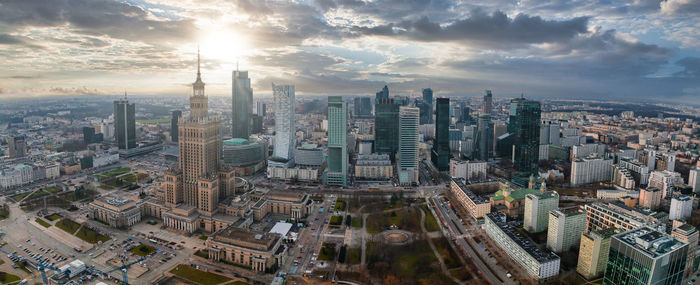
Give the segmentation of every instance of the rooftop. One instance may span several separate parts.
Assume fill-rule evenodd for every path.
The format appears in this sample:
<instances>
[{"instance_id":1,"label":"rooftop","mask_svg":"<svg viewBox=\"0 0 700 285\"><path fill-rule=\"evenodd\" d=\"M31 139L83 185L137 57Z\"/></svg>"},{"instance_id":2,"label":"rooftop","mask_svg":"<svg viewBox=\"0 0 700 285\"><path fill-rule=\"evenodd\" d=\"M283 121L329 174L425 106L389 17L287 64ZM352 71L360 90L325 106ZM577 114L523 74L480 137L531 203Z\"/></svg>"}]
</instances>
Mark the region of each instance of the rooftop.
<instances>
[{"instance_id":1,"label":"rooftop","mask_svg":"<svg viewBox=\"0 0 700 285\"><path fill-rule=\"evenodd\" d=\"M510 224L506 222L505 214L500 212L493 212L486 215L486 218L492 221L496 225L514 242L528 254L536 260L541 263L559 259L559 256L552 252L547 250L542 250L538 248L536 244L527 238L518 234Z\"/></svg>"},{"instance_id":2,"label":"rooftop","mask_svg":"<svg viewBox=\"0 0 700 285\"><path fill-rule=\"evenodd\" d=\"M486 198L475 194L470 190L468 186L464 184L464 180L462 179L452 179L452 180L467 196L470 200L476 204L484 204L489 203L489 200Z\"/></svg>"},{"instance_id":3,"label":"rooftop","mask_svg":"<svg viewBox=\"0 0 700 285\"><path fill-rule=\"evenodd\" d=\"M655 230L647 227L643 227L616 235L614 238L619 240L639 250L643 253L654 258L660 257L674 251L686 245L687 244L677 240L670 235Z\"/></svg>"}]
</instances>

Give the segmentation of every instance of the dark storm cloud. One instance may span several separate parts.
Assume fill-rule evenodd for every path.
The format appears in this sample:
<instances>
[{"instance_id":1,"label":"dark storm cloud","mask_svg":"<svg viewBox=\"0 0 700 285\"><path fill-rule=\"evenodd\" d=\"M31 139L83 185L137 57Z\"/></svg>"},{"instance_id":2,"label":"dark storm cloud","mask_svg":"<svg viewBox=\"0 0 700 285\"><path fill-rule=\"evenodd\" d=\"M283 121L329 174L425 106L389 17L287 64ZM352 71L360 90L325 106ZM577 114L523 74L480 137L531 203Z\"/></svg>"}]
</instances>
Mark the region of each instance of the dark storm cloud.
<instances>
[{"instance_id":1,"label":"dark storm cloud","mask_svg":"<svg viewBox=\"0 0 700 285\"><path fill-rule=\"evenodd\" d=\"M686 57L676 62L676 64L684 68L684 70L680 72L676 73L677 76L685 78L700 78L700 58L696 57Z\"/></svg>"},{"instance_id":2,"label":"dark storm cloud","mask_svg":"<svg viewBox=\"0 0 700 285\"><path fill-rule=\"evenodd\" d=\"M448 24L442 25L425 17L415 21L406 21L367 28L359 27L353 28L354 32L365 35L395 36L418 41L462 41L479 42L491 44L529 44L551 42L566 40L586 31L589 17L579 17L561 21L543 19L538 16L530 16L523 13L511 18L501 11L496 11L489 15L480 10L473 10L469 18L458 20Z\"/></svg>"},{"instance_id":3,"label":"dark storm cloud","mask_svg":"<svg viewBox=\"0 0 700 285\"><path fill-rule=\"evenodd\" d=\"M104 0L6 0L1 3L0 16L0 23L9 28L65 26L78 33L94 35L105 35L110 37L134 41L141 41L155 43L165 41L181 41L194 34L196 29L191 20L181 20L161 21L149 19L147 13L139 7L116 1Z\"/></svg>"}]
</instances>

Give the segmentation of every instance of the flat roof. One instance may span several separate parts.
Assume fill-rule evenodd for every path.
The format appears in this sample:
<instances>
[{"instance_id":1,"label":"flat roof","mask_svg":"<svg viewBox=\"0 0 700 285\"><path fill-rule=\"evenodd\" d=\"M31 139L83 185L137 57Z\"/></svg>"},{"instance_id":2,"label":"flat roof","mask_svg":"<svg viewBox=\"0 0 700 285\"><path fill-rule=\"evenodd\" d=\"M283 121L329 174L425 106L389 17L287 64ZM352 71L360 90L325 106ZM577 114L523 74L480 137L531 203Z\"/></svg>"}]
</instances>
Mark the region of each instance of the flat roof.
<instances>
[{"instance_id":1,"label":"flat roof","mask_svg":"<svg viewBox=\"0 0 700 285\"><path fill-rule=\"evenodd\" d=\"M475 204L481 204L490 203L489 199L486 198L481 196L477 195L470 190L467 185L464 184L464 180L462 179L452 179L452 180Z\"/></svg>"},{"instance_id":2,"label":"flat roof","mask_svg":"<svg viewBox=\"0 0 700 285\"><path fill-rule=\"evenodd\" d=\"M654 258L660 257L676 250L686 245L687 244L675 239L671 235L646 227L643 227L636 229L619 234L613 237L625 243Z\"/></svg>"},{"instance_id":3,"label":"flat roof","mask_svg":"<svg viewBox=\"0 0 700 285\"><path fill-rule=\"evenodd\" d=\"M486 217L499 227L502 232L503 232L521 248L532 257L539 262L542 263L554 260L561 259L556 254L550 251L539 249L535 243L527 238L522 236L515 231L513 226L506 222L505 221L505 214L501 212L493 212L486 214Z\"/></svg>"}]
</instances>

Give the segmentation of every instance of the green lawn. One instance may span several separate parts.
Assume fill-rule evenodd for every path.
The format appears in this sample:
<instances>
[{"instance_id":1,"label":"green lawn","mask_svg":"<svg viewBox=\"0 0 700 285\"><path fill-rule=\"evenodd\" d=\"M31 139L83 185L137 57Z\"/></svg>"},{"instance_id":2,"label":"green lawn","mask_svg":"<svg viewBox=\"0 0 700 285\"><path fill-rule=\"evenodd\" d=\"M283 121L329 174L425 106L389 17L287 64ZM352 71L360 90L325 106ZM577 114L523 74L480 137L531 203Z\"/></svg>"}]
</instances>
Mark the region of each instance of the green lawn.
<instances>
[{"instance_id":1,"label":"green lawn","mask_svg":"<svg viewBox=\"0 0 700 285\"><path fill-rule=\"evenodd\" d=\"M432 240L443 259L447 268L451 268L460 267L461 263L458 258L456 254L450 245L448 240L444 237L439 237L441 238L436 238L432 239Z\"/></svg>"},{"instance_id":2,"label":"green lawn","mask_svg":"<svg viewBox=\"0 0 700 285\"><path fill-rule=\"evenodd\" d=\"M43 217L50 221L54 221L59 219L62 218L62 215L56 213Z\"/></svg>"},{"instance_id":3,"label":"green lawn","mask_svg":"<svg viewBox=\"0 0 700 285\"><path fill-rule=\"evenodd\" d=\"M330 243L326 243L324 242L320 251L319 250L318 260L332 261L335 257L335 245Z\"/></svg>"},{"instance_id":4,"label":"green lawn","mask_svg":"<svg viewBox=\"0 0 700 285\"><path fill-rule=\"evenodd\" d=\"M8 273L0 271L0 283L5 284L7 284L15 282L20 280L21 278L15 275Z\"/></svg>"},{"instance_id":5,"label":"green lawn","mask_svg":"<svg viewBox=\"0 0 700 285\"><path fill-rule=\"evenodd\" d=\"M421 232L420 221L420 215L418 207L412 207L407 209L401 209L386 213L380 213L370 214L366 220L367 224L366 227L368 233L378 233L388 229L393 225L397 226L400 229L415 232Z\"/></svg>"},{"instance_id":6,"label":"green lawn","mask_svg":"<svg viewBox=\"0 0 700 285\"><path fill-rule=\"evenodd\" d=\"M425 223L426 229L426 230L430 232L433 231L437 231L441 230L435 218L431 212L428 208L427 205L422 205L422 207L425 213L426 217Z\"/></svg>"},{"instance_id":7,"label":"green lawn","mask_svg":"<svg viewBox=\"0 0 700 285\"><path fill-rule=\"evenodd\" d=\"M332 216L329 223L331 225L337 226L341 224L342 222L342 216Z\"/></svg>"},{"instance_id":8,"label":"green lawn","mask_svg":"<svg viewBox=\"0 0 700 285\"><path fill-rule=\"evenodd\" d=\"M362 226L362 217L360 216L352 219L352 227L357 228L361 228Z\"/></svg>"},{"instance_id":9,"label":"green lawn","mask_svg":"<svg viewBox=\"0 0 700 285\"><path fill-rule=\"evenodd\" d=\"M204 241L208 240L208 236L203 235L199 237L200 240L204 240Z\"/></svg>"},{"instance_id":10,"label":"green lawn","mask_svg":"<svg viewBox=\"0 0 700 285\"><path fill-rule=\"evenodd\" d=\"M231 279L227 277L220 275L208 272L206 272L196 269L184 264L180 264L169 272L179 277L204 285L214 285L219 284L230 281Z\"/></svg>"},{"instance_id":11,"label":"green lawn","mask_svg":"<svg viewBox=\"0 0 700 285\"><path fill-rule=\"evenodd\" d=\"M345 209L346 204L344 200L337 200L335 204L334 210L337 211L344 211Z\"/></svg>"},{"instance_id":12,"label":"green lawn","mask_svg":"<svg viewBox=\"0 0 700 285\"><path fill-rule=\"evenodd\" d=\"M146 256L156 251L156 248L148 245L142 244L139 245L129 250L131 252L139 256Z\"/></svg>"},{"instance_id":13,"label":"green lawn","mask_svg":"<svg viewBox=\"0 0 700 285\"><path fill-rule=\"evenodd\" d=\"M47 228L51 227L51 224L40 218L36 218L35 221L41 225Z\"/></svg>"},{"instance_id":14,"label":"green lawn","mask_svg":"<svg viewBox=\"0 0 700 285\"><path fill-rule=\"evenodd\" d=\"M132 170L131 169L127 167L122 167L107 171L99 174L100 178L114 177L123 174L127 173Z\"/></svg>"},{"instance_id":15,"label":"green lawn","mask_svg":"<svg viewBox=\"0 0 700 285\"><path fill-rule=\"evenodd\" d=\"M109 237L98 233L91 229L84 227L83 227L74 235L77 237L89 243L94 244L95 244L101 241L103 243L111 239Z\"/></svg>"},{"instance_id":16,"label":"green lawn","mask_svg":"<svg viewBox=\"0 0 700 285\"><path fill-rule=\"evenodd\" d=\"M73 235L80 228L80 224L78 224L71 220L66 218L64 218L56 223L55 225L59 228Z\"/></svg>"},{"instance_id":17,"label":"green lawn","mask_svg":"<svg viewBox=\"0 0 700 285\"><path fill-rule=\"evenodd\" d=\"M3 220L9 217L9 210L8 210L4 208L0 208L0 220Z\"/></svg>"},{"instance_id":18,"label":"green lawn","mask_svg":"<svg viewBox=\"0 0 700 285\"><path fill-rule=\"evenodd\" d=\"M61 189L56 186L51 186L41 189L49 193L57 193L61 191Z\"/></svg>"},{"instance_id":19,"label":"green lawn","mask_svg":"<svg viewBox=\"0 0 700 285\"><path fill-rule=\"evenodd\" d=\"M361 262L361 248L348 248L348 256L346 260L346 263L353 265L356 264L360 264Z\"/></svg>"}]
</instances>

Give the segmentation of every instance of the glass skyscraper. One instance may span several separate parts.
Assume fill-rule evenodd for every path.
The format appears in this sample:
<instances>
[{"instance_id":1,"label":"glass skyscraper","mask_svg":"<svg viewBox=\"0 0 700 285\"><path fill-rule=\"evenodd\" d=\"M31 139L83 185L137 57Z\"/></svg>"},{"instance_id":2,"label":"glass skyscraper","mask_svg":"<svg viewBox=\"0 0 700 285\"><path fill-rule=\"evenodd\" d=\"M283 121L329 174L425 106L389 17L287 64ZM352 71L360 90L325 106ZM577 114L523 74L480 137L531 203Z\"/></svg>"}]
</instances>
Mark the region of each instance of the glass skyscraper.
<instances>
[{"instance_id":1,"label":"glass skyscraper","mask_svg":"<svg viewBox=\"0 0 700 285\"><path fill-rule=\"evenodd\" d=\"M328 158L327 160L328 166L324 175L324 184L328 185L347 186L348 155L347 152L347 105L340 96L328 96Z\"/></svg>"},{"instance_id":2,"label":"glass skyscraper","mask_svg":"<svg viewBox=\"0 0 700 285\"><path fill-rule=\"evenodd\" d=\"M354 98L354 113L355 117L360 118L370 118L372 115L372 107L371 98L369 97L358 97Z\"/></svg>"},{"instance_id":3,"label":"glass skyscraper","mask_svg":"<svg viewBox=\"0 0 700 285\"><path fill-rule=\"evenodd\" d=\"M179 137L178 126L178 122L179 120L182 116L182 111L178 110L174 110L171 114L171 128L170 132L171 136L171 141L174 142L178 142Z\"/></svg>"},{"instance_id":4,"label":"glass skyscraper","mask_svg":"<svg viewBox=\"0 0 700 285\"><path fill-rule=\"evenodd\" d=\"M449 170L449 157L450 153L449 146L449 130L450 120L449 111L450 107L449 98L437 98L436 101L435 137L431 156L431 160L439 171L445 171Z\"/></svg>"},{"instance_id":5,"label":"glass skyscraper","mask_svg":"<svg viewBox=\"0 0 700 285\"><path fill-rule=\"evenodd\" d=\"M275 121L275 134L273 154L269 161L268 165L286 166L294 166L294 149L296 141L295 132L295 89L293 85L276 85L272 85L274 99Z\"/></svg>"},{"instance_id":6,"label":"glass skyscraper","mask_svg":"<svg viewBox=\"0 0 700 285\"><path fill-rule=\"evenodd\" d=\"M376 96L375 101L379 101L381 99L388 99L389 97L389 93L388 86L385 85L382 89L382 90L376 93Z\"/></svg>"},{"instance_id":7,"label":"glass skyscraper","mask_svg":"<svg viewBox=\"0 0 700 285\"><path fill-rule=\"evenodd\" d=\"M403 185L409 185L413 183L418 183L418 172L419 150L418 146L419 140L419 133L418 129L419 123L419 112L418 108L401 106L399 112L399 145L397 157L398 165L399 182Z\"/></svg>"},{"instance_id":8,"label":"glass skyscraper","mask_svg":"<svg viewBox=\"0 0 700 285\"><path fill-rule=\"evenodd\" d=\"M114 101L115 136L117 143L119 149L129 149L136 148L136 139L135 116L135 103L129 103L126 97L122 100Z\"/></svg>"},{"instance_id":9,"label":"glass skyscraper","mask_svg":"<svg viewBox=\"0 0 700 285\"><path fill-rule=\"evenodd\" d=\"M235 70L232 75L232 138L242 138L247 139L250 135L251 118L253 99L253 91L251 87L251 83L247 71L241 71Z\"/></svg>"},{"instance_id":10,"label":"glass skyscraper","mask_svg":"<svg viewBox=\"0 0 700 285\"><path fill-rule=\"evenodd\" d=\"M613 236L611 241L607 264L604 275L603 284L607 285L628 284L632 285L672 284L682 284L688 248L688 244L680 241L665 233L646 227L642 227Z\"/></svg>"},{"instance_id":11,"label":"glass skyscraper","mask_svg":"<svg viewBox=\"0 0 700 285\"><path fill-rule=\"evenodd\" d=\"M513 166L518 172L527 176L531 174L536 174L538 169L541 114L541 106L539 102L522 98L511 99L510 110L510 117L509 130L514 136L514 144L512 156L513 160Z\"/></svg>"},{"instance_id":12,"label":"glass skyscraper","mask_svg":"<svg viewBox=\"0 0 700 285\"><path fill-rule=\"evenodd\" d=\"M379 99L375 105L375 153L387 154L393 159L398 148L399 109L400 105L392 99Z\"/></svg>"}]
</instances>

